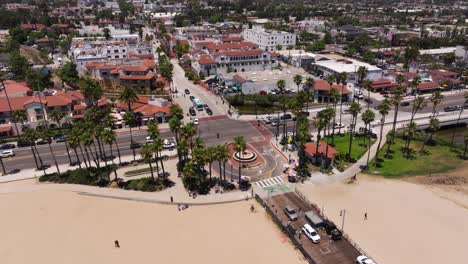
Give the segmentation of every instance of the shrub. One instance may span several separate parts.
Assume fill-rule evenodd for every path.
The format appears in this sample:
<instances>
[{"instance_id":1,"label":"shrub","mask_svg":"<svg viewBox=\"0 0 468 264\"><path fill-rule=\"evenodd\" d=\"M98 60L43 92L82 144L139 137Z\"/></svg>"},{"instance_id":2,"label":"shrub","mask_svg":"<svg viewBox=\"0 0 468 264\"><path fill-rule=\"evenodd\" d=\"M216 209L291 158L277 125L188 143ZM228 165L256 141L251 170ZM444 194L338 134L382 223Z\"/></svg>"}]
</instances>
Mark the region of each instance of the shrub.
<instances>
[{"instance_id":1,"label":"shrub","mask_svg":"<svg viewBox=\"0 0 468 264\"><path fill-rule=\"evenodd\" d=\"M47 174L39 178L39 182L45 182L66 183L87 185L100 186L104 186L108 184L109 175L113 171L114 167L111 165L109 166L98 169L94 167L90 167L89 169L83 168L74 170L70 170L63 172L59 175L58 173Z\"/></svg>"},{"instance_id":2,"label":"shrub","mask_svg":"<svg viewBox=\"0 0 468 264\"><path fill-rule=\"evenodd\" d=\"M220 179L219 184L223 189L225 191L230 191L235 189L237 187L234 184L226 180L221 180Z\"/></svg>"},{"instance_id":3,"label":"shrub","mask_svg":"<svg viewBox=\"0 0 468 264\"><path fill-rule=\"evenodd\" d=\"M136 179L128 181L124 186L124 189L129 190L134 190L146 192L150 192L159 191L165 189L174 185L174 182L166 178L156 178L153 182L151 177L146 177L144 178Z\"/></svg>"}]
</instances>

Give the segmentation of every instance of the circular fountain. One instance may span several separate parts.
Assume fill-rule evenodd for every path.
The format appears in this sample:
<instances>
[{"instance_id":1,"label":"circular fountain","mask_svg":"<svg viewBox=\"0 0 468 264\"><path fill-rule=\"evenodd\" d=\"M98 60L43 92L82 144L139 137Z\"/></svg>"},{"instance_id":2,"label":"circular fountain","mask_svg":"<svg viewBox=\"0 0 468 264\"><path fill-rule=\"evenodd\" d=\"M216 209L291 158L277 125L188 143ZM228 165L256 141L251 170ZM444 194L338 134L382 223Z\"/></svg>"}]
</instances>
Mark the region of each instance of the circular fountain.
<instances>
[{"instance_id":1,"label":"circular fountain","mask_svg":"<svg viewBox=\"0 0 468 264\"><path fill-rule=\"evenodd\" d=\"M241 163L247 163L255 161L257 159L257 155L252 151L248 150L246 150L241 153L239 152L235 152L233 156L234 160Z\"/></svg>"}]
</instances>

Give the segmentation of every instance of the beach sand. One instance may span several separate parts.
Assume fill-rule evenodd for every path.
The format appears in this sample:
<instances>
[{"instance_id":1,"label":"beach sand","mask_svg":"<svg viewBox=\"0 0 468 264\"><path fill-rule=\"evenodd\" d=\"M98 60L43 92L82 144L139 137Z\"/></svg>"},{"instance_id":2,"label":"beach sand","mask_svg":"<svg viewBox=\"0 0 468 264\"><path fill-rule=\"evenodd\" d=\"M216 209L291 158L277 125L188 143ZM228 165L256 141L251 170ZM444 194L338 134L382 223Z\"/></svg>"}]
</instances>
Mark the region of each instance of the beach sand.
<instances>
[{"instance_id":1,"label":"beach sand","mask_svg":"<svg viewBox=\"0 0 468 264\"><path fill-rule=\"evenodd\" d=\"M359 175L357 182L350 184L341 182L330 185L315 186L311 185L305 185L299 188L311 201L324 209L325 214L341 228L342 222L340 215L340 209L346 209L344 229L370 256L380 263L412 264L417 263L431 264L446 263L468 263L468 209L449 199L441 197L427 186L410 183L402 180L389 180L378 177ZM364 221L364 215L367 211L368 219Z\"/></svg>"},{"instance_id":2,"label":"beach sand","mask_svg":"<svg viewBox=\"0 0 468 264\"><path fill-rule=\"evenodd\" d=\"M56 264L89 263L127 263L242 263L305 263L301 256L272 222L264 211L253 201L246 201L230 204L203 206L193 206L183 211L178 211L176 206L163 205L87 196L65 191L42 190L38 191L15 193L0 195L0 209L2 213L0 220L0 262L9 264L40 263ZM251 214L249 210L251 203L256 205L258 212ZM116 238L120 243L121 248L114 248ZM23 183L11 183L18 186Z\"/></svg>"}]
</instances>

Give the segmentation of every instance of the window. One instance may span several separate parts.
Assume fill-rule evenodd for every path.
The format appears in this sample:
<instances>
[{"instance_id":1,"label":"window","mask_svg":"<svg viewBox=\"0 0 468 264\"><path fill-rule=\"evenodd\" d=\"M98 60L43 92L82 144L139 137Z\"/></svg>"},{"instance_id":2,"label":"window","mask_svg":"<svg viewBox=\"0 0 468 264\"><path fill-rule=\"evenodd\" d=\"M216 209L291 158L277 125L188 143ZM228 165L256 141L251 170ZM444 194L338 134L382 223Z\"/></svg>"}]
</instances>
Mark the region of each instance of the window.
<instances>
[{"instance_id":1,"label":"window","mask_svg":"<svg viewBox=\"0 0 468 264\"><path fill-rule=\"evenodd\" d=\"M124 48L122 51L122 52L126 52Z\"/></svg>"},{"instance_id":2,"label":"window","mask_svg":"<svg viewBox=\"0 0 468 264\"><path fill-rule=\"evenodd\" d=\"M118 50L114 50L114 53L118 53Z\"/></svg>"},{"instance_id":3,"label":"window","mask_svg":"<svg viewBox=\"0 0 468 264\"><path fill-rule=\"evenodd\" d=\"M115 55L115 58L119 58L119 55Z\"/></svg>"},{"instance_id":4,"label":"window","mask_svg":"<svg viewBox=\"0 0 468 264\"><path fill-rule=\"evenodd\" d=\"M110 50L107 50L107 53L110 53Z\"/></svg>"}]
</instances>

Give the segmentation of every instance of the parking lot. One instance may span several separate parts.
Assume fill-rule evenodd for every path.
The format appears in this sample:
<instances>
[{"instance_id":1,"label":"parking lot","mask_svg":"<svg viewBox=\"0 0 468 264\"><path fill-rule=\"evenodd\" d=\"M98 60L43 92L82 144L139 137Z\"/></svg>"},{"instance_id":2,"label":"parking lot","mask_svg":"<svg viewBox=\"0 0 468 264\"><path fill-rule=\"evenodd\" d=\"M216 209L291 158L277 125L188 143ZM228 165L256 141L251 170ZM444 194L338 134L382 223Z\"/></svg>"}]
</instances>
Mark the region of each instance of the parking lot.
<instances>
[{"instance_id":1,"label":"parking lot","mask_svg":"<svg viewBox=\"0 0 468 264\"><path fill-rule=\"evenodd\" d=\"M314 244L303 234L299 235L299 232L296 232L295 238L316 264L334 264L338 263L343 264L348 264L355 263L357 256L361 255L358 250L354 247L344 238L335 241L331 239L323 229L316 229L321 238L320 244ZM277 217L285 229L289 222L296 231L300 231L303 225L307 223L304 214L309 211L319 212L303 200L294 192L290 192L273 196L265 200L266 204ZM286 206L290 206L294 208L298 211L298 220L290 222L283 210Z\"/></svg>"}]
</instances>

